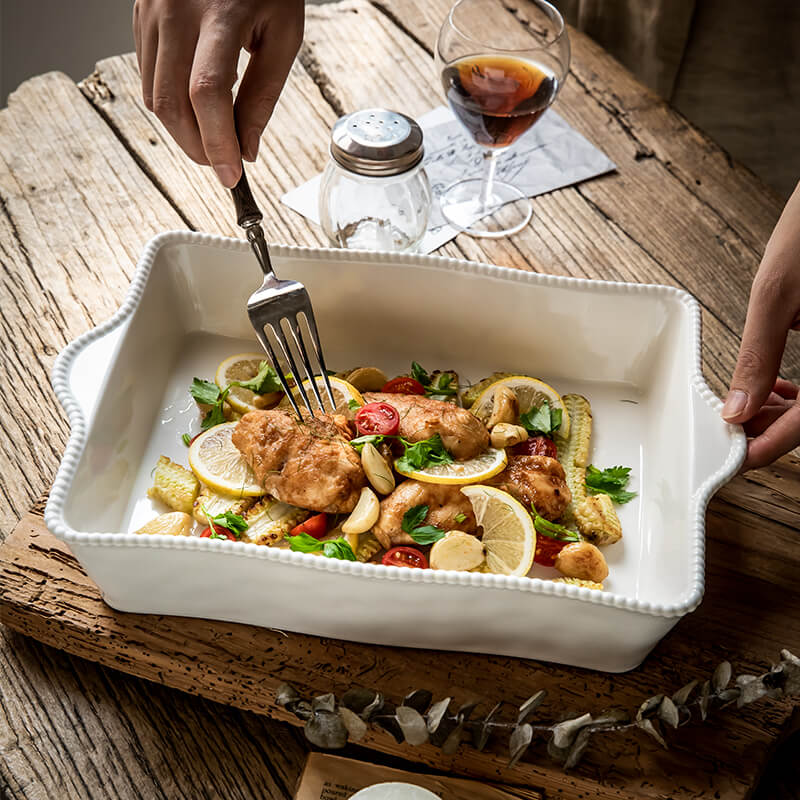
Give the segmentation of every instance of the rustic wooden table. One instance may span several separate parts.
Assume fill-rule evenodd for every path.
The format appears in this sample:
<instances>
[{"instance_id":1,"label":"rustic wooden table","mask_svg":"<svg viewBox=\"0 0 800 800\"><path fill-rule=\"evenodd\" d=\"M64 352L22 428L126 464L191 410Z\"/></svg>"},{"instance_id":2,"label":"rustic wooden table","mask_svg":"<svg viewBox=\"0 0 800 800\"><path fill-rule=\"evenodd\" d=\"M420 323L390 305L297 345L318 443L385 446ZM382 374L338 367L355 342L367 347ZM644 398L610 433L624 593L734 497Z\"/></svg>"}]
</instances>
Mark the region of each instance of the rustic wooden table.
<instances>
[{"instance_id":1,"label":"rustic wooden table","mask_svg":"<svg viewBox=\"0 0 800 800\"><path fill-rule=\"evenodd\" d=\"M22 85L0 114L1 299L4 346L0 352L3 397L0 539L6 537L49 487L69 432L48 380L54 358L65 343L112 315L127 289L133 266L146 240L161 230L183 228L237 235L229 197L209 171L192 165L141 103L135 57L110 58L78 86L61 74L42 75ZM557 103L560 114L618 163L618 173L538 198L534 224L512 239L494 241L457 237L441 254L557 274L671 284L690 290L703 305L705 374L714 391L723 393L735 359L750 283L781 204L758 180L641 85L591 41L573 31L573 71ZM100 667L0 627L0 795L6 798L289 798L308 747L298 729L108 669L111 665L161 681L158 663L136 670L105 641L94 655L87 644L60 644L108 665ZM324 244L320 230L280 204L278 196L324 168L330 126L342 112L383 104L418 116L441 101L430 52L449 0L347 0L337 5L308 9L305 43L250 174L270 240L307 245ZM602 678L602 692L610 698L646 697L652 689L675 688L727 656L744 671L764 671L783 646L800 650L799 461L788 456L773 467L736 479L717 496L709 510L709 593L700 611L686 619L633 677ZM792 718L789 705L768 703L726 716L717 740L697 732L669 758L642 741L624 771L598 764L561 779L542 769L528 776L517 767L512 780L558 792L559 797L745 797ZM48 642L50 619L25 620L21 609L35 606L46 587L31 590L30 582L15 587L20 608L5 621ZM184 663L192 680L165 682L237 703L237 696L206 692L203 661L175 646L171 664ZM69 612L90 637L90 613L105 614L90 586ZM69 558L51 547L45 554L75 586L88 585ZM595 678L584 672L561 669L548 678L565 688L578 674L584 693ZM783 366L786 377L800 378L800 347L791 339ZM459 773L488 774L464 759L451 764ZM267 713L271 697L237 704ZM19 526L17 542L37 519L35 513ZM436 669L421 653L416 672ZM38 568L28 547L28 577ZM357 658L368 659L368 648L358 647ZM242 639L241 652L259 639Z\"/></svg>"}]
</instances>

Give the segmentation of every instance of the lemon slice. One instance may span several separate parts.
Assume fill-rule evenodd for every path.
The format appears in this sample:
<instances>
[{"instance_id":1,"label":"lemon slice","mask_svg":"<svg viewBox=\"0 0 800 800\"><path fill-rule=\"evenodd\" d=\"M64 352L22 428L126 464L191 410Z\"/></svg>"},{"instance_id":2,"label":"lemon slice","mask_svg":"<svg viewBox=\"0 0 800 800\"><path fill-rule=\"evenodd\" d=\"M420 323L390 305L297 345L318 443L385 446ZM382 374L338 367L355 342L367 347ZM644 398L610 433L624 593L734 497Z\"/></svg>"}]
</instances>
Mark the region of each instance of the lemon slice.
<instances>
[{"instance_id":1,"label":"lemon slice","mask_svg":"<svg viewBox=\"0 0 800 800\"><path fill-rule=\"evenodd\" d=\"M217 369L215 377L215 382L219 388L223 389L233 381L245 381L255 377L258 373L260 364L267 359L263 352L261 353L241 353L230 356L221 362ZM236 386L231 388L226 398L228 403L238 412L242 414L261 408L267 408L276 404L283 395L282 391L261 395L257 395L249 389ZM255 405L253 400L260 397L259 404Z\"/></svg>"},{"instance_id":2,"label":"lemon slice","mask_svg":"<svg viewBox=\"0 0 800 800\"><path fill-rule=\"evenodd\" d=\"M351 402L359 406L365 405L365 401L360 392L348 382L335 376L328 376L335 403L335 413L343 414L351 419L357 409L350 407ZM307 396L315 411L320 409L309 378L302 383ZM329 403L323 377L316 375L315 380L327 410ZM291 408L289 398L284 396L278 404L280 408ZM304 409L304 404L297 390L293 390L298 406Z\"/></svg>"},{"instance_id":3,"label":"lemon slice","mask_svg":"<svg viewBox=\"0 0 800 800\"><path fill-rule=\"evenodd\" d=\"M464 487L460 490L471 502L478 525L483 527L482 541L486 554L486 563L489 571L493 573L517 576L525 576L531 568L535 552L536 534L532 518L523 505L508 493L494 487L473 485Z\"/></svg>"},{"instance_id":4,"label":"lemon slice","mask_svg":"<svg viewBox=\"0 0 800 800\"><path fill-rule=\"evenodd\" d=\"M562 422L556 433L559 437L567 438L570 430L570 420L568 411L560 395L552 387L540 380L526 376L511 376L496 381L488 386L476 399L470 411L485 423L490 419L493 408L495 391L504 384L515 393L518 401L520 414L529 412L532 408L541 406L544 401L548 402L551 410L560 409L562 413Z\"/></svg>"},{"instance_id":5,"label":"lemon slice","mask_svg":"<svg viewBox=\"0 0 800 800\"><path fill-rule=\"evenodd\" d=\"M266 491L257 482L254 474L244 457L232 442L231 437L237 423L232 422L218 425L199 435L190 446L188 456L190 467L200 481L216 492L237 497L252 497L264 495Z\"/></svg>"},{"instance_id":6,"label":"lemon slice","mask_svg":"<svg viewBox=\"0 0 800 800\"><path fill-rule=\"evenodd\" d=\"M465 461L457 461L447 464L437 464L418 470L407 471L402 469L395 460L394 468L399 474L422 482L453 485L454 484L469 484L487 480L502 471L507 463L507 455L505 449L489 448L486 452L472 459Z\"/></svg>"}]
</instances>

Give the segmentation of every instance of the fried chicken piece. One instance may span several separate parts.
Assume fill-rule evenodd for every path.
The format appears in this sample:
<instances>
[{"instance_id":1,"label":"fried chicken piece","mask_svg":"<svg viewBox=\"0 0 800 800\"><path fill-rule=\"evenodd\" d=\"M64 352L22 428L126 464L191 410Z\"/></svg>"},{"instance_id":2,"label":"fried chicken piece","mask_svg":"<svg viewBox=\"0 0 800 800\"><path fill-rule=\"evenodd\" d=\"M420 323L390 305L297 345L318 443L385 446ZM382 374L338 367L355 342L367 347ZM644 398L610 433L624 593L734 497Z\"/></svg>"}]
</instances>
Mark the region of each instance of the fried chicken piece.
<instances>
[{"instance_id":1,"label":"fried chicken piece","mask_svg":"<svg viewBox=\"0 0 800 800\"><path fill-rule=\"evenodd\" d=\"M438 527L445 531L458 530L473 534L477 533L477 522L469 499L460 492L460 486L425 483L414 480L405 480L389 495L381 501L381 509L379 518L372 532L386 549L398 545L415 544L414 540L402 528L403 517L408 510L418 505L427 505L429 509L424 524ZM463 514L464 518L460 523L456 518Z\"/></svg>"},{"instance_id":2,"label":"fried chicken piece","mask_svg":"<svg viewBox=\"0 0 800 800\"><path fill-rule=\"evenodd\" d=\"M555 521L560 517L571 500L571 492L566 483L564 469L557 460L546 456L532 455L509 455L507 469L485 482L507 492L516 498L529 510L532 503L540 515L548 520Z\"/></svg>"},{"instance_id":3,"label":"fried chicken piece","mask_svg":"<svg viewBox=\"0 0 800 800\"><path fill-rule=\"evenodd\" d=\"M233 443L243 454L266 491L279 500L308 510L331 513L347 513L354 509L366 480L359 455L349 443L350 434L346 418L339 415L321 415L299 421L294 414L282 409L247 412L240 420L232 436Z\"/></svg>"},{"instance_id":4,"label":"fried chicken piece","mask_svg":"<svg viewBox=\"0 0 800 800\"><path fill-rule=\"evenodd\" d=\"M395 408L400 416L399 435L412 442L417 442L439 434L446 450L457 460L467 460L484 452L489 446L489 434L485 425L470 412L446 402L417 395L382 393L367 393L364 398L368 403L375 402L387 403Z\"/></svg>"}]
</instances>

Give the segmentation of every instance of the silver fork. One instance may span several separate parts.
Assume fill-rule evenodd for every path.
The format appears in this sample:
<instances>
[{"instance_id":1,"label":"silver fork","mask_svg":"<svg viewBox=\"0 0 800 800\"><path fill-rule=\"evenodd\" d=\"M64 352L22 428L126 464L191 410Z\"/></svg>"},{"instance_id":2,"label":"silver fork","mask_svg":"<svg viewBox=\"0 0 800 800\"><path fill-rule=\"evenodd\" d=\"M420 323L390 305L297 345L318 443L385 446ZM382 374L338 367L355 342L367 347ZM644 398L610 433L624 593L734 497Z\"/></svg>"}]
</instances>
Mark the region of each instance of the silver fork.
<instances>
[{"instance_id":1,"label":"silver fork","mask_svg":"<svg viewBox=\"0 0 800 800\"><path fill-rule=\"evenodd\" d=\"M303 385L305 378L297 367L299 358L320 409L324 413L326 408L316 380L307 344L309 342L322 377L331 411L336 407L320 343L310 298L305 287L299 282L278 279L273 270L261 222L263 216L254 199L243 168L241 179L231 191L236 208L238 225L243 228L264 274L262 286L250 296L247 306L248 314L260 343L268 354L286 395L298 417L302 418L299 406L286 378L287 369L293 379L304 404L311 416L315 416L315 410ZM305 323L305 338L301 332L301 322Z\"/></svg>"}]
</instances>

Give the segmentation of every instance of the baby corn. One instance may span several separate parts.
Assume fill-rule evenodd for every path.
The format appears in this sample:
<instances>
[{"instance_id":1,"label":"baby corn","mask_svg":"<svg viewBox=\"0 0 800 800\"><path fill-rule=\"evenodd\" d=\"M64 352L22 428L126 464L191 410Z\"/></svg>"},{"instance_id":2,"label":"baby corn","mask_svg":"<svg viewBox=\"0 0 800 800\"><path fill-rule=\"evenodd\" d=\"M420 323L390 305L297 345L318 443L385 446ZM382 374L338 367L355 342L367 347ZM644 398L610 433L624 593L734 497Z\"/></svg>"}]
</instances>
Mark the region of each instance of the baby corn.
<instances>
[{"instance_id":1,"label":"baby corn","mask_svg":"<svg viewBox=\"0 0 800 800\"><path fill-rule=\"evenodd\" d=\"M148 496L161 501L174 511L192 514L193 503L198 493L200 485L194 474L189 470L173 462L167 457L162 455L159 459L154 474L154 485L147 491Z\"/></svg>"},{"instance_id":2,"label":"baby corn","mask_svg":"<svg viewBox=\"0 0 800 800\"><path fill-rule=\"evenodd\" d=\"M606 494L587 497L574 508L574 517L579 531L585 539L597 546L610 545L622 538L622 527L611 498Z\"/></svg>"},{"instance_id":3,"label":"baby corn","mask_svg":"<svg viewBox=\"0 0 800 800\"><path fill-rule=\"evenodd\" d=\"M241 540L261 545L271 546L282 540L289 531L310 516L310 512L278 501L268 497L262 499L243 514L245 520L248 524L248 528L242 533Z\"/></svg>"},{"instance_id":4,"label":"baby corn","mask_svg":"<svg viewBox=\"0 0 800 800\"><path fill-rule=\"evenodd\" d=\"M195 520L202 525L209 525L207 513L214 517L228 511L241 516L256 503L257 498L246 497L242 498L230 497L214 492L208 487L202 484L199 493L194 501L192 514Z\"/></svg>"},{"instance_id":5,"label":"baby corn","mask_svg":"<svg viewBox=\"0 0 800 800\"><path fill-rule=\"evenodd\" d=\"M603 591L603 584L597 582L575 578L562 577L560 578L553 579L553 582L579 586L595 590Z\"/></svg>"},{"instance_id":6,"label":"baby corn","mask_svg":"<svg viewBox=\"0 0 800 800\"><path fill-rule=\"evenodd\" d=\"M572 495L572 501L567 507L562 517L562 524L569 525L575 522L575 510L586 498L585 480L586 476L586 467L589 462L592 427L592 416L590 403L585 397L575 394L567 394L562 397L571 421L569 436L565 439L557 437L558 458L564 469L567 483Z\"/></svg>"}]
</instances>

